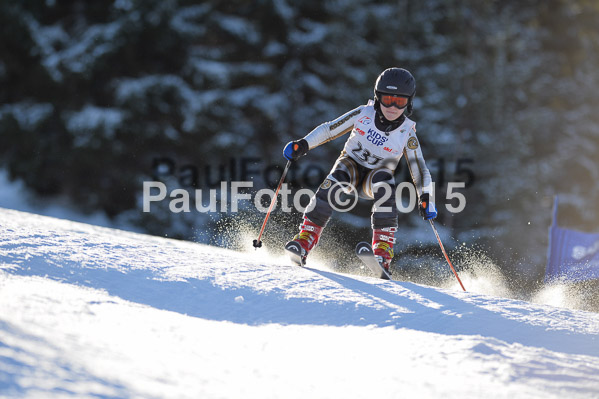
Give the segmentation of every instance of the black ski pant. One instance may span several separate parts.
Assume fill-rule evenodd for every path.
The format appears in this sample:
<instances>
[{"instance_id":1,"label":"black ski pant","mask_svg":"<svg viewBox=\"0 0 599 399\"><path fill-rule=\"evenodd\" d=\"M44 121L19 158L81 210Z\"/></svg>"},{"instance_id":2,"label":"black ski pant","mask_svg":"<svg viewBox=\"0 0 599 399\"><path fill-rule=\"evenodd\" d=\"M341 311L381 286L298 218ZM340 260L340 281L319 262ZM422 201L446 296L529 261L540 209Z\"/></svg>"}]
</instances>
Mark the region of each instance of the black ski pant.
<instances>
[{"instance_id":1,"label":"black ski pant","mask_svg":"<svg viewBox=\"0 0 599 399\"><path fill-rule=\"evenodd\" d=\"M331 216L334 208L340 210L343 206L338 199L342 196L336 191L343 190L349 194L352 189L357 191L350 194L374 200L371 219L372 229L378 229L397 226L396 189L393 170L385 167L374 169L369 169L358 164L343 152L334 165L329 174L320 186L307 207L304 216L321 227L325 227Z\"/></svg>"}]
</instances>

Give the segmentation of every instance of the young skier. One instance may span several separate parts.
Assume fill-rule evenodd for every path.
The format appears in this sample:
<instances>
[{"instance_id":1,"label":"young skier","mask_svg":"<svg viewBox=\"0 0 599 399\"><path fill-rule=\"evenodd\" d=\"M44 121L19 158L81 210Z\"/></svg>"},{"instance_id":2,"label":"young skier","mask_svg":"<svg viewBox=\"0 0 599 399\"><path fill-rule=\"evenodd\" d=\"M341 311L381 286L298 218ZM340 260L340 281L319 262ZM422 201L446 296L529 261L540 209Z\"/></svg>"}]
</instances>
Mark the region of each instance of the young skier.
<instances>
[{"instance_id":1,"label":"young skier","mask_svg":"<svg viewBox=\"0 0 599 399\"><path fill-rule=\"evenodd\" d=\"M393 250L397 228L397 210L396 206L394 172L403 154L406 158L410 173L419 195L419 211L425 220L434 219L437 213L432 197L433 192L430 173L425 164L416 134L415 122L408 118L412 111L416 88L415 79L409 71L401 68L388 68L377 77L374 89L374 99L344 114L332 121L321 124L300 140L289 142L283 152L286 159L294 161L305 155L311 149L351 132L340 155L329 174L310 201L298 234L286 246L286 250L293 252L303 265L308 254L317 244L321 234L332 214L332 207L328 200L336 198L335 191L343 188L342 184L361 189L363 196L374 200L371 221L373 231L372 246L375 257L383 268L388 272L390 263L394 255Z\"/></svg>"}]
</instances>

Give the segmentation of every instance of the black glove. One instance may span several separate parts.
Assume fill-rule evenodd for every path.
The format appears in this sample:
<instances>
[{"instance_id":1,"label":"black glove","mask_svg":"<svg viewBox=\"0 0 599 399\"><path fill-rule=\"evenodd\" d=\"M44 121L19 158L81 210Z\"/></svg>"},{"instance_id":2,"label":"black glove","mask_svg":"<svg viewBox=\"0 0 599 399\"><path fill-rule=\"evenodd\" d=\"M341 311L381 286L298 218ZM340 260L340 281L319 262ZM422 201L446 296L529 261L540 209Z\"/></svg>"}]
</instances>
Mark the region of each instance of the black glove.
<instances>
[{"instance_id":1,"label":"black glove","mask_svg":"<svg viewBox=\"0 0 599 399\"><path fill-rule=\"evenodd\" d=\"M290 142L284 147L283 153L285 158L290 161L294 161L305 155L309 151L309 147L308 143L304 138L299 140Z\"/></svg>"},{"instance_id":2,"label":"black glove","mask_svg":"<svg viewBox=\"0 0 599 399\"><path fill-rule=\"evenodd\" d=\"M421 216L422 216L424 220L431 220L436 218L437 212L434 203L430 202L428 193L420 195L419 208L419 212Z\"/></svg>"}]
</instances>

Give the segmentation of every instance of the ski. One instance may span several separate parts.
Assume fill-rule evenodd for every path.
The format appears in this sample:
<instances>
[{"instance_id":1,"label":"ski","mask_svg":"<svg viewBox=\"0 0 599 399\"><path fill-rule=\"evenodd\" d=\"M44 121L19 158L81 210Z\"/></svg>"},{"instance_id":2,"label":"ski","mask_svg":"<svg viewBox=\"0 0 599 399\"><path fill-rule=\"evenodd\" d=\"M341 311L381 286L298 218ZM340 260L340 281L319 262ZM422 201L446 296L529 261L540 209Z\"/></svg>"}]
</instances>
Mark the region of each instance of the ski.
<instances>
[{"instance_id":1,"label":"ski","mask_svg":"<svg viewBox=\"0 0 599 399\"><path fill-rule=\"evenodd\" d=\"M285 249L291 261L295 263L300 266L305 266L305 258L303 255L304 251L300 244L296 241L290 241L285 245Z\"/></svg>"},{"instance_id":2,"label":"ski","mask_svg":"<svg viewBox=\"0 0 599 399\"><path fill-rule=\"evenodd\" d=\"M384 279L391 280L389 272L384 269L379 263L375 257L372 248L371 244L364 242L359 242L356 247L356 254L365 265L379 278Z\"/></svg>"}]
</instances>

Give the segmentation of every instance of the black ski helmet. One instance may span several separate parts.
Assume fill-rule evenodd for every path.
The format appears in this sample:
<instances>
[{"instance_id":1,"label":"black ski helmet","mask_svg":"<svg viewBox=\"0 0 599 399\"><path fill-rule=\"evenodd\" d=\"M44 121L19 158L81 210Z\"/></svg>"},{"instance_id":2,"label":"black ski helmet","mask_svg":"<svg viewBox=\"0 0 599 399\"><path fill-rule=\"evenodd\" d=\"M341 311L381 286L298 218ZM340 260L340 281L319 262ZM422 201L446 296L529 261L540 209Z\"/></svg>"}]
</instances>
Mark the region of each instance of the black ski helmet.
<instances>
[{"instance_id":1,"label":"black ski helmet","mask_svg":"<svg viewBox=\"0 0 599 399\"><path fill-rule=\"evenodd\" d=\"M407 70L402 68L393 67L385 70L379 75L375 83L374 92L375 103L380 107L380 95L385 94L408 97L408 103L406 107L405 115L408 116L412 113L413 105L413 100L416 90L416 84L415 79L411 73Z\"/></svg>"}]
</instances>

